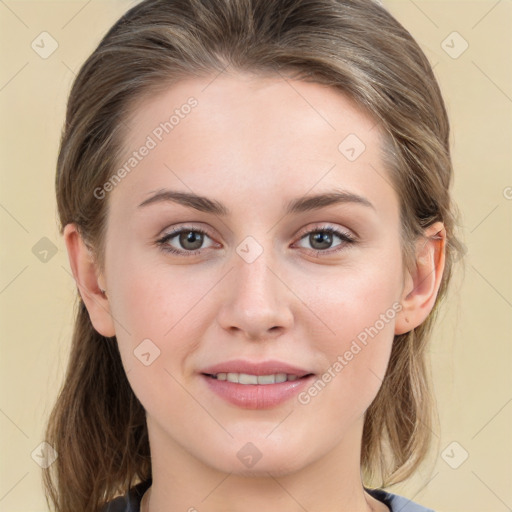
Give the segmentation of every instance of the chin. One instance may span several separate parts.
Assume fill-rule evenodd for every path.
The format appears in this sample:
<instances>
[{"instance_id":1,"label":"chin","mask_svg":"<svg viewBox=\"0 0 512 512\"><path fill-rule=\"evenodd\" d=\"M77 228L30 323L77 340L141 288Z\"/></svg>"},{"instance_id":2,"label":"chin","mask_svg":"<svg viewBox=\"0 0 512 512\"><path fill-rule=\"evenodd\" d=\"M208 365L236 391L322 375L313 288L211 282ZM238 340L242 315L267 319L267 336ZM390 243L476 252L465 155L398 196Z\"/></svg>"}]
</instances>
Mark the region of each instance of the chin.
<instances>
[{"instance_id":1,"label":"chin","mask_svg":"<svg viewBox=\"0 0 512 512\"><path fill-rule=\"evenodd\" d=\"M246 477L266 477L270 476L279 477L294 473L305 467L315 458L313 453L307 453L304 448L304 443L299 443L296 447L282 438L276 444L275 439L271 442L262 436L261 440L255 437L253 442L249 441L233 441L230 447L217 454L210 454L209 461L211 465L220 471Z\"/></svg>"}]
</instances>

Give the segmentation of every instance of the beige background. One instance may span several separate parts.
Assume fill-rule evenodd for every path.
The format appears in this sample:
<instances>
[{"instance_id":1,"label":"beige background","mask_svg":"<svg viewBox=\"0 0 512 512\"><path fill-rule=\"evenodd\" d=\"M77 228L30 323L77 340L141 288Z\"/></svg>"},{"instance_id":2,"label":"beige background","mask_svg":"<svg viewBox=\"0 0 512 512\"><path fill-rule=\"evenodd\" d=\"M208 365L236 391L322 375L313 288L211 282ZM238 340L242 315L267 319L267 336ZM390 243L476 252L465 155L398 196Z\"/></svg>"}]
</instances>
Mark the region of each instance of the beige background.
<instances>
[{"instance_id":1,"label":"beige background","mask_svg":"<svg viewBox=\"0 0 512 512\"><path fill-rule=\"evenodd\" d=\"M388 0L383 3L412 32L431 60L445 95L453 128L453 152L456 175L454 194L462 213L462 228L468 251L466 275L459 278L436 330L432 345L433 371L439 404L440 430L435 432L439 446L433 457L432 469L395 490L440 512L504 512L512 508L512 373L511 362L512 314L511 226L512 210L512 1L464 1ZM108 28L133 2L117 0L67 1L30 1L0 0L0 38L3 63L0 72L0 139L1 161L0 215L1 243L0 303L1 318L0 459L0 511L47 511L42 491L40 469L30 455L43 440L43 428L65 370L70 339L75 284L70 275L67 255L57 229L53 187L55 163L67 96L74 74ZM30 45L45 30L59 43L56 52L43 60ZM450 468L461 463L467 451L468 457L457 469ZM466 43L470 46L455 59Z\"/></svg>"}]
</instances>

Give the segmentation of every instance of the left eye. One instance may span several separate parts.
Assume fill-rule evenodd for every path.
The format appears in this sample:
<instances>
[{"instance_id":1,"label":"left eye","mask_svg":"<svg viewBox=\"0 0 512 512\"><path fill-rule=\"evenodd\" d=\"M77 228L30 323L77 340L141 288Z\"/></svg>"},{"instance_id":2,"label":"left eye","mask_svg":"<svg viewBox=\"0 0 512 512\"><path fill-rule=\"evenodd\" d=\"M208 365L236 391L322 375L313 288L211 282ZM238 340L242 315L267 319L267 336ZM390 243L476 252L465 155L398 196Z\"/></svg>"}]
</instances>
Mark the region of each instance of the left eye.
<instances>
[{"instance_id":1,"label":"left eye","mask_svg":"<svg viewBox=\"0 0 512 512\"><path fill-rule=\"evenodd\" d=\"M308 232L302 236L300 240L306 240L310 243L312 250L319 252L335 252L342 249L336 249L333 251L328 251L329 248L343 246L348 243L349 244L355 241L353 237L347 233L345 233L334 228L328 227L330 228L316 229ZM342 240L338 245L333 246L334 237Z\"/></svg>"}]
</instances>

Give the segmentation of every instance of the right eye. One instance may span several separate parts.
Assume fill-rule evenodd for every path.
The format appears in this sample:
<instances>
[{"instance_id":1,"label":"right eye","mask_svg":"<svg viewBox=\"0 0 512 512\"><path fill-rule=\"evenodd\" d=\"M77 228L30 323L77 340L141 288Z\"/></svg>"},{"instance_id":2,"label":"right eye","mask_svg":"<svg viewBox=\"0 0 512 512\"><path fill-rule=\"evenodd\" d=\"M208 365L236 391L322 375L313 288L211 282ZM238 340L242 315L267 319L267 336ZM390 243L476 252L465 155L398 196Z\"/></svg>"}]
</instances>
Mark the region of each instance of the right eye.
<instances>
[{"instance_id":1,"label":"right eye","mask_svg":"<svg viewBox=\"0 0 512 512\"><path fill-rule=\"evenodd\" d=\"M177 228L161 237L157 242L158 246L164 251L170 253L186 256L190 256L198 254L202 251L201 245L202 246L206 237L211 239L206 231L197 228L189 227L180 227L182 228ZM176 247L177 243L180 247Z\"/></svg>"}]
</instances>

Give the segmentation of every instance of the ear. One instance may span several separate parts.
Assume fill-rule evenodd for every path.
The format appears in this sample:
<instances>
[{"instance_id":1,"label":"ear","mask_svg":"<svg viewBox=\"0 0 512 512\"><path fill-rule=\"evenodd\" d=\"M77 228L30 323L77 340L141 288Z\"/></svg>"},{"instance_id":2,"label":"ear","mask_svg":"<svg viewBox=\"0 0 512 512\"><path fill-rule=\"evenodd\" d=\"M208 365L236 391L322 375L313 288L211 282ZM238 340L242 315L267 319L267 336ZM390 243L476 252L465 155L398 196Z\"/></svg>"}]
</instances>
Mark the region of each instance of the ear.
<instances>
[{"instance_id":1,"label":"ear","mask_svg":"<svg viewBox=\"0 0 512 512\"><path fill-rule=\"evenodd\" d=\"M433 307L438 293L445 264L445 255L446 233L444 226L441 222L437 222L425 229L424 236L416 243L416 260L414 269L406 271L405 282L401 302L403 308L397 316L395 324L395 334L402 334L408 332L417 327L427 318Z\"/></svg>"},{"instance_id":2,"label":"ear","mask_svg":"<svg viewBox=\"0 0 512 512\"><path fill-rule=\"evenodd\" d=\"M71 269L83 301L88 311L92 324L97 332L106 337L111 337L115 335L114 323L111 315L109 303L106 293L104 293L105 287L104 282L94 258L92 252L83 240L75 224L71 223L65 226L64 231L64 238L68 254Z\"/></svg>"}]
</instances>

